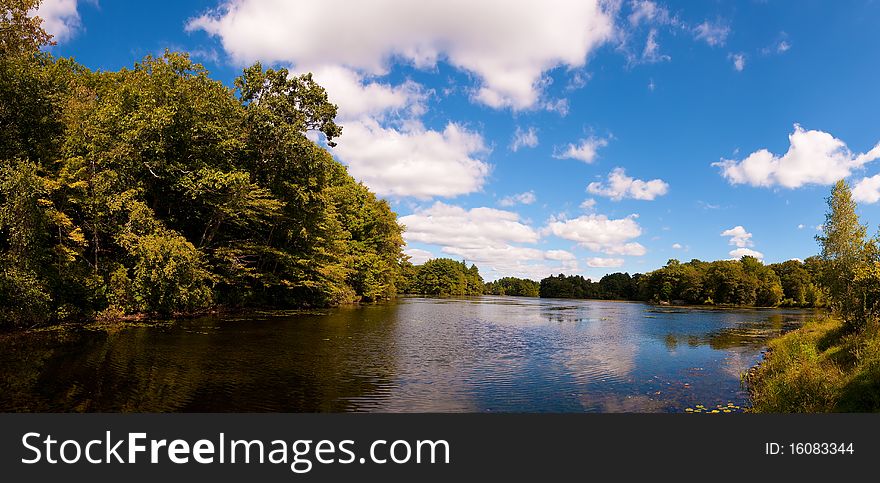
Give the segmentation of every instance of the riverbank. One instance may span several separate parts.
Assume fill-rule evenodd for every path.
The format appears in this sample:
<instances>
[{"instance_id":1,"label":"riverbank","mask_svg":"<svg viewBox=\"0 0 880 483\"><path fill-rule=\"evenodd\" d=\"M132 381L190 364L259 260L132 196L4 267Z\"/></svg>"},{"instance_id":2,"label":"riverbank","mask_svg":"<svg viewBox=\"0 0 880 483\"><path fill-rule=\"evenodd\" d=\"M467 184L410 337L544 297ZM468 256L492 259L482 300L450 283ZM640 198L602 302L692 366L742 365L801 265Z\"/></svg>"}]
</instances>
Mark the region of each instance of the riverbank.
<instances>
[{"instance_id":1,"label":"riverbank","mask_svg":"<svg viewBox=\"0 0 880 483\"><path fill-rule=\"evenodd\" d=\"M829 315L817 318L807 323L802 327L770 341L764 360L757 366L748 371L744 377L750 393L754 412L781 413L804 412L880 412L880 339L876 326L871 326L857 333L844 332L842 321Z\"/></svg>"},{"instance_id":2,"label":"riverbank","mask_svg":"<svg viewBox=\"0 0 880 483\"><path fill-rule=\"evenodd\" d=\"M59 331L78 329L117 329L127 327L150 327L173 323L175 321L201 318L206 317L229 317L270 318L285 317L293 315L322 315L333 308L355 307L363 304L355 302L320 308L309 308L289 309L269 307L232 307L218 306L202 310L186 312L178 312L168 315L142 313L126 314L119 312L104 311L91 318L86 319L51 322L30 326L0 326L0 337L32 332Z\"/></svg>"}]
</instances>

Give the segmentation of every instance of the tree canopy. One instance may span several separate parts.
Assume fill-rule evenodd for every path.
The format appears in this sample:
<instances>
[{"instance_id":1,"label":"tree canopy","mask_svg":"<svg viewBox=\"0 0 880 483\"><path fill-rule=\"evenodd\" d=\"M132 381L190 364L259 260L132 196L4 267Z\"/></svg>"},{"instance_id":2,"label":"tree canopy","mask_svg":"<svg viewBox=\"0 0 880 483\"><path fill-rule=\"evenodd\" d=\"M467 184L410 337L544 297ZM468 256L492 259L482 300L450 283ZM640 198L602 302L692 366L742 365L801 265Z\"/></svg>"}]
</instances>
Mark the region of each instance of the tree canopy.
<instances>
[{"instance_id":1,"label":"tree canopy","mask_svg":"<svg viewBox=\"0 0 880 483\"><path fill-rule=\"evenodd\" d=\"M332 145L343 129L334 122L336 107L310 75L294 76L284 69L264 69L259 63L245 69L232 89L209 77L209 73L185 54L167 52L159 57L148 56L131 68L98 72L38 50L50 40L36 20L26 14L37 2L4 0L0 41L0 289L0 323L31 324L45 321L139 312L167 314L200 310L218 305L323 306L358 300L380 300L396 295L403 247L402 229L388 203L349 176L345 168L309 137L313 132Z\"/></svg>"}]
</instances>

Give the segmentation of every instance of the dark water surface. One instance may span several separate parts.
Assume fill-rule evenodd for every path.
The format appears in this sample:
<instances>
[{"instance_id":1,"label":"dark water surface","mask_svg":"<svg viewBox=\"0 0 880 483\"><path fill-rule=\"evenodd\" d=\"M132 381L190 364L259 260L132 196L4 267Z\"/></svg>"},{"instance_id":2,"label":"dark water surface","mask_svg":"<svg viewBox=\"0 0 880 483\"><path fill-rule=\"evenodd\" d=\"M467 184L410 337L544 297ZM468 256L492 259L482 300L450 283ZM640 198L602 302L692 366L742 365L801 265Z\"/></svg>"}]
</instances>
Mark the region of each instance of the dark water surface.
<instances>
[{"instance_id":1,"label":"dark water surface","mask_svg":"<svg viewBox=\"0 0 880 483\"><path fill-rule=\"evenodd\" d=\"M0 411L118 411L151 412L192 411L219 412L229 411L542 412L677 412L696 405L747 404L747 396L741 387L740 374L759 361L768 338L799 326L813 313L794 310L715 310L660 307L634 303L487 296L469 299L404 298L393 304L336 309L297 315L202 318L146 327L131 327L109 330L64 330L8 335L0 337Z\"/></svg>"}]
</instances>

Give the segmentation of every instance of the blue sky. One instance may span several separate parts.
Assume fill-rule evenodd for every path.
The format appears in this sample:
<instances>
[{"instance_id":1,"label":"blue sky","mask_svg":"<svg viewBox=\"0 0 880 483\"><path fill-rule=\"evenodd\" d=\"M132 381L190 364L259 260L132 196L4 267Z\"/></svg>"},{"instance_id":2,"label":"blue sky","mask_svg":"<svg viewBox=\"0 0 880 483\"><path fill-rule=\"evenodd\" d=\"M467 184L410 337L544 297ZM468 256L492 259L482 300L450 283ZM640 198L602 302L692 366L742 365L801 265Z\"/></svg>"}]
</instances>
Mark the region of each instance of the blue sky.
<instances>
[{"instance_id":1,"label":"blue sky","mask_svg":"<svg viewBox=\"0 0 880 483\"><path fill-rule=\"evenodd\" d=\"M187 51L227 85L252 61L313 73L339 107L343 134L333 153L359 179L390 201L407 227L408 251L416 263L431 255L475 261L487 280L507 275L541 278L552 273L578 273L594 278L616 271L645 272L663 265L668 258L715 260L752 252L769 263L816 254L816 227L823 222L824 199L834 181L845 176L855 187L862 217L873 232L880 221L880 143L880 36L880 1L762 1L722 2L445 0L295 1L270 0L145 2L50 0L39 11L59 43L51 50L96 69L119 69L165 49Z\"/></svg>"}]
</instances>

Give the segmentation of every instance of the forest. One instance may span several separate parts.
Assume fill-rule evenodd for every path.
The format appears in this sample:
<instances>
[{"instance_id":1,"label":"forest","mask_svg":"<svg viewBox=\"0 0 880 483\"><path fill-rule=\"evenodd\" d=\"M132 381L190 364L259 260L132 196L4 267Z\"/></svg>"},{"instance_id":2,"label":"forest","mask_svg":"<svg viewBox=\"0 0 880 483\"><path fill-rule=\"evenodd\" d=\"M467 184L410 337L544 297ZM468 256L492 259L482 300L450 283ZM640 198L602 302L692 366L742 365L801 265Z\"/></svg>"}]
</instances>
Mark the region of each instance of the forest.
<instances>
[{"instance_id":1,"label":"forest","mask_svg":"<svg viewBox=\"0 0 880 483\"><path fill-rule=\"evenodd\" d=\"M37 19L27 16L34 1L4 2L0 46L0 326L32 326L49 322L143 314L189 313L221 306L311 307L390 298L396 295L402 257L402 228L390 206L348 175L345 168L313 140L318 136L331 146L342 130L334 121L337 109L309 75L291 76L286 69L264 69L259 63L245 69L232 88L210 78L207 71L184 54L167 52L118 71L92 71L70 59L55 57L41 49L52 42Z\"/></svg>"},{"instance_id":2,"label":"forest","mask_svg":"<svg viewBox=\"0 0 880 483\"><path fill-rule=\"evenodd\" d=\"M766 265L753 257L745 256L738 260L725 260L706 262L695 259L684 263L674 259L669 260L664 267L645 274L614 273L604 276L597 283L580 275L571 276L559 275L546 278L540 281L540 297L631 300L682 305L714 305L810 307L818 307L824 304L824 292L821 277L825 262L817 255L802 261L793 259L785 262Z\"/></svg>"}]
</instances>

